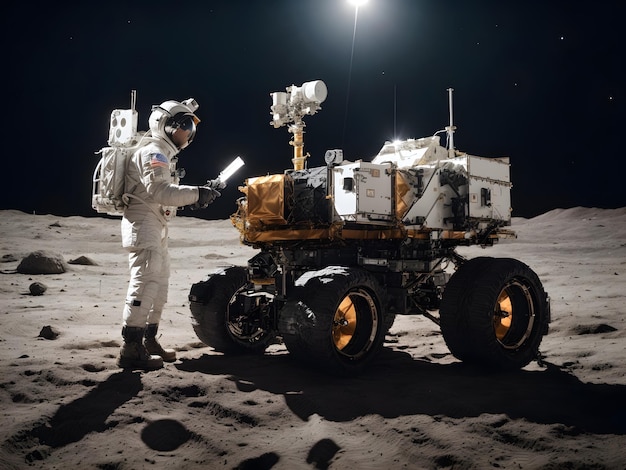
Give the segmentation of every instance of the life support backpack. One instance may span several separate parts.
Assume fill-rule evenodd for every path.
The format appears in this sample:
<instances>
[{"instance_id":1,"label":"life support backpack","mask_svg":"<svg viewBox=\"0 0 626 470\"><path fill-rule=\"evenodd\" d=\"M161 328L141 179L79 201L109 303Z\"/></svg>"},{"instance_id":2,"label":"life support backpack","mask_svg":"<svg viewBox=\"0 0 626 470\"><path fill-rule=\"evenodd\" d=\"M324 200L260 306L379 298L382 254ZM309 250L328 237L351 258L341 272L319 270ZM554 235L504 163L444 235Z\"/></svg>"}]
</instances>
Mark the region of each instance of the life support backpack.
<instances>
[{"instance_id":1,"label":"life support backpack","mask_svg":"<svg viewBox=\"0 0 626 470\"><path fill-rule=\"evenodd\" d=\"M134 89L131 93L131 109L121 110L113 110L111 114L108 142L109 146L101 148L97 153L100 157L93 174L92 185L92 208L99 213L104 213L115 216L122 216L124 208L128 205L130 195L125 192L125 185L127 169L132 156L139 147L140 141L145 132L137 132L138 113L135 109L135 93Z\"/></svg>"}]
</instances>

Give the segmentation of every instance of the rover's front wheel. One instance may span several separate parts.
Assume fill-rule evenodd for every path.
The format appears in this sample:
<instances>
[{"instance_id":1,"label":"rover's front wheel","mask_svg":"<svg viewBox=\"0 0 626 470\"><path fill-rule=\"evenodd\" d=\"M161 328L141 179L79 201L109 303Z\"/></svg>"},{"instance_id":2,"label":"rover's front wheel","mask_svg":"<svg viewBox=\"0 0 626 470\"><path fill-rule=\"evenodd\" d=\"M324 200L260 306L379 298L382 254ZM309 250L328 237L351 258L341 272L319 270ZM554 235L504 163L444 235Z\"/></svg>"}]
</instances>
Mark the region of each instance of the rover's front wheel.
<instances>
[{"instance_id":1,"label":"rover's front wheel","mask_svg":"<svg viewBox=\"0 0 626 470\"><path fill-rule=\"evenodd\" d=\"M445 289L440 309L441 330L448 347L454 356L465 362L479 364L500 369L513 369L523 367L536 358L542 338L547 332L550 319L549 301L541 283L535 272L525 264L515 259L481 257L466 261L450 279Z\"/></svg>"},{"instance_id":2,"label":"rover's front wheel","mask_svg":"<svg viewBox=\"0 0 626 470\"><path fill-rule=\"evenodd\" d=\"M384 293L375 278L365 270L337 266L306 273L296 282L296 288L291 298L279 312L279 331L289 352L299 359L327 372L338 375L348 375L362 370L378 353L382 347L389 320L384 310Z\"/></svg>"},{"instance_id":3,"label":"rover's front wheel","mask_svg":"<svg viewBox=\"0 0 626 470\"><path fill-rule=\"evenodd\" d=\"M257 297L254 302L240 302L237 294L247 286L247 271L244 267L233 266L216 272L203 281L192 285L189 297L192 316L192 325L199 339L204 343L218 351L231 354L244 353L263 353L267 347L275 339L275 332L270 328L268 319L270 307L265 298Z\"/></svg>"}]
</instances>

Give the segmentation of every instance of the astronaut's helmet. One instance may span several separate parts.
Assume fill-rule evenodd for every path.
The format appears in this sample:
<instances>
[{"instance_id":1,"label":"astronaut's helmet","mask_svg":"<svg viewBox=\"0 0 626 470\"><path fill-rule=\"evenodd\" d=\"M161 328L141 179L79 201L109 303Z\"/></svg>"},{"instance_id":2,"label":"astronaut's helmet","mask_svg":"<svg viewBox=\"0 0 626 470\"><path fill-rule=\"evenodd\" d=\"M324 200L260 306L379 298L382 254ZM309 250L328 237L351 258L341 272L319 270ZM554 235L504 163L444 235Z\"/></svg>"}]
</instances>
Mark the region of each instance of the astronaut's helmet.
<instances>
[{"instance_id":1,"label":"astronaut's helmet","mask_svg":"<svg viewBox=\"0 0 626 470\"><path fill-rule=\"evenodd\" d=\"M200 107L192 97L181 102L172 100L166 101L157 106L153 106L151 114L149 118L149 127L153 136L160 137L166 140L173 146L181 150L188 146L193 140L196 130L196 126L201 120L193 113ZM172 138L173 134L178 128L189 131L189 136L186 142L181 145L177 145Z\"/></svg>"}]
</instances>

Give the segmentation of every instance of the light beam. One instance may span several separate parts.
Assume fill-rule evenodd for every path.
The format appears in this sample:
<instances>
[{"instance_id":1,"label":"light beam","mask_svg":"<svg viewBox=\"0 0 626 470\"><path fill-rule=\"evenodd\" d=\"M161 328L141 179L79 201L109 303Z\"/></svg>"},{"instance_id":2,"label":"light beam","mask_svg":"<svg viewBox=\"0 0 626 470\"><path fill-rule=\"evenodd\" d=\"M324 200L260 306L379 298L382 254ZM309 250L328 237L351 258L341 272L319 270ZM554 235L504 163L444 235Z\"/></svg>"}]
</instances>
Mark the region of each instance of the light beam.
<instances>
[{"instance_id":1,"label":"light beam","mask_svg":"<svg viewBox=\"0 0 626 470\"><path fill-rule=\"evenodd\" d=\"M342 137L342 147L344 146L345 136L347 123L351 81L352 69L357 25L359 7L365 5L368 0L348 0L351 4L355 6L354 24L352 42L350 61L349 69L348 82L346 97L346 102L344 120L343 130Z\"/></svg>"}]
</instances>

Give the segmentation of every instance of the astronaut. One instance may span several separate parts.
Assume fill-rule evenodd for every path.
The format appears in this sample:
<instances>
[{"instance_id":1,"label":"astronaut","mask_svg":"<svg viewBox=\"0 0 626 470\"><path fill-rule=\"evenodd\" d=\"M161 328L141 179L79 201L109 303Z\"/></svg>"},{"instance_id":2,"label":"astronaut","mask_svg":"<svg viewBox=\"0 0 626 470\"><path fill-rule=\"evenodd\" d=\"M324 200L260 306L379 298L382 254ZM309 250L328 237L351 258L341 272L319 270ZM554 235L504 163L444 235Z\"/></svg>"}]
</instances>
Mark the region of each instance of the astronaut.
<instances>
[{"instance_id":1,"label":"astronaut","mask_svg":"<svg viewBox=\"0 0 626 470\"><path fill-rule=\"evenodd\" d=\"M170 266L167 242L167 226L177 207L189 206L193 209L205 208L220 195L218 189L223 189L224 185L215 180L203 186L180 185L178 173L175 168L178 153L189 145L193 140L199 120L195 113L198 107L197 102L191 98L181 102L171 100L153 107L149 120L149 132L142 138L141 147L132 155L126 174L127 205L121 223L122 243L129 253L129 263L130 279L123 312L122 336L124 341L117 361L118 367L149 370L161 368L164 362L176 361L176 352L171 349L164 349L159 343L156 336L168 293Z\"/></svg>"}]
</instances>

